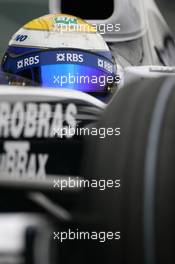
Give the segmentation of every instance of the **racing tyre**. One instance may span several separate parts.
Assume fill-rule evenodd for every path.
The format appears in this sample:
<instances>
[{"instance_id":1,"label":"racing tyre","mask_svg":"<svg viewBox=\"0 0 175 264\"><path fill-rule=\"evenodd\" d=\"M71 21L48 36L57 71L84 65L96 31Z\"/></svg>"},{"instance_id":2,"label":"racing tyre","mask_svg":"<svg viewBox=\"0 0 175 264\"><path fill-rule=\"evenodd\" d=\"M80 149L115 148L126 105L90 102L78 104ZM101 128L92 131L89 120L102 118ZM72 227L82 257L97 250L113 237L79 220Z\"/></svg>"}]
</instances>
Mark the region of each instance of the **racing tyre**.
<instances>
[{"instance_id":1,"label":"racing tyre","mask_svg":"<svg viewBox=\"0 0 175 264\"><path fill-rule=\"evenodd\" d=\"M111 264L115 263L128 264L171 264L175 263L175 151L173 146L175 146L175 79L171 78L167 79L163 78L161 79L147 80L133 84L128 87L121 89L108 106L101 119L97 125L97 129L105 131L110 128L110 135L106 135L104 138L92 136L87 138L87 152L85 156L86 160L84 167L84 177L108 182L104 191L96 190L92 190L93 211L96 216L96 225L93 229L104 231L108 234L113 231L114 236L110 235L106 236L106 241L94 250L92 254L94 259L98 259L99 263ZM121 133L120 136L111 135L111 127L114 132L116 128L120 128ZM111 182L120 179L120 188L111 187ZM115 236L115 232L120 232L120 239Z\"/></svg>"}]
</instances>

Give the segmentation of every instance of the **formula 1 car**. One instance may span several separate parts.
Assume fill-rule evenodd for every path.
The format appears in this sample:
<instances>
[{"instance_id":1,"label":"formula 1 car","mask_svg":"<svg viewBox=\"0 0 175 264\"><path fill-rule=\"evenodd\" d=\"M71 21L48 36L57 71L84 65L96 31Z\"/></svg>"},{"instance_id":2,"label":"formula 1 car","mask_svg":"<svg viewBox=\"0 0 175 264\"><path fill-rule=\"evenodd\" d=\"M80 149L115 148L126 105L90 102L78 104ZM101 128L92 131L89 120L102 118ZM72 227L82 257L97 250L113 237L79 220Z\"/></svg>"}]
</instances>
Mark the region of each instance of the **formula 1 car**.
<instances>
[{"instance_id":1,"label":"formula 1 car","mask_svg":"<svg viewBox=\"0 0 175 264\"><path fill-rule=\"evenodd\" d=\"M87 19L101 30L113 54L121 80L119 87L107 104L89 94L63 89L45 89L38 87L28 79L5 73L0 74L1 85L0 90L0 217L0 263L87 263L92 262L111 263L144 263L149 264L166 263L170 264L174 263L175 212L173 203L174 199L174 167L175 153L172 147L174 140L175 58L175 44L172 34L153 1L125 0L108 1L103 3L96 0L97 5L102 7L98 14L84 2L52 1L50 5L50 13L70 13ZM120 24L122 31L109 31L108 24L115 26ZM69 131L70 126L75 129ZM166 232L162 231L166 225ZM52 129L58 127L59 131Z\"/></svg>"},{"instance_id":2,"label":"formula 1 car","mask_svg":"<svg viewBox=\"0 0 175 264\"><path fill-rule=\"evenodd\" d=\"M96 13L96 9L92 10L92 9L88 2L82 3L80 0L70 4L69 1L62 1L54 0L50 2L50 12L53 13L70 13L74 15L82 17L95 26L107 42L115 58L119 72L121 69L121 83L127 83L136 78L146 77L147 78L157 76L166 73L174 73L174 68L170 67L175 65L175 55L174 51L175 47L174 38L167 24L161 14L154 0L145 1L135 0L131 2L130 0L111 0L102 4L100 0L96 0L94 3L95 6L101 6L100 12ZM116 24L121 29L116 31ZM164 68L164 66L168 67L170 68Z\"/></svg>"}]
</instances>

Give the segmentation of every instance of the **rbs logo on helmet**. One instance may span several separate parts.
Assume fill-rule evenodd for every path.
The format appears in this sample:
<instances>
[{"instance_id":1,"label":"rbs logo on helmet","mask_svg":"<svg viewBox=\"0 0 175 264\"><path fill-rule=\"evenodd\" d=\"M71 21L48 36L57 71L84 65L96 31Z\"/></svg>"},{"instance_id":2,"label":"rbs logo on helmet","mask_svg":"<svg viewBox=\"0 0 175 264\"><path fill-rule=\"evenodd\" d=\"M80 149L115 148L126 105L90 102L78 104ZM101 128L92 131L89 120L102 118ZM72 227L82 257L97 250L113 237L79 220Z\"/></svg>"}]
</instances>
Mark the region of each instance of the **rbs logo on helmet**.
<instances>
[{"instance_id":1,"label":"rbs logo on helmet","mask_svg":"<svg viewBox=\"0 0 175 264\"><path fill-rule=\"evenodd\" d=\"M15 37L15 41L19 42L23 42L29 37L27 35L18 35Z\"/></svg>"}]
</instances>

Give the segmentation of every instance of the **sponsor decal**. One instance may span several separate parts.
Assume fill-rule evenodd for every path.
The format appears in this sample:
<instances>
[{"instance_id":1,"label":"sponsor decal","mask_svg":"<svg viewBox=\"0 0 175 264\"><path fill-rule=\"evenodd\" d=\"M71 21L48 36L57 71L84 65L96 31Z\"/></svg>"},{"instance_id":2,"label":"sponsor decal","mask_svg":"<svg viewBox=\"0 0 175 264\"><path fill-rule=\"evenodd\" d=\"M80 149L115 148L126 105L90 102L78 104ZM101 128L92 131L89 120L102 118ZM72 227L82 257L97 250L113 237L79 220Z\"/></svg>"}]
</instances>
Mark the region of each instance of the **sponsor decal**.
<instances>
[{"instance_id":1,"label":"sponsor decal","mask_svg":"<svg viewBox=\"0 0 175 264\"><path fill-rule=\"evenodd\" d=\"M72 17L63 16L61 17L57 16L59 17L54 17L53 19L53 23L56 25L60 25L64 24L69 25L74 25L78 24L77 18L74 17L70 18Z\"/></svg>"},{"instance_id":2,"label":"sponsor decal","mask_svg":"<svg viewBox=\"0 0 175 264\"><path fill-rule=\"evenodd\" d=\"M67 65L67 69L69 69L69 65L66 64L83 64L83 66L95 67L95 68L114 74L116 73L116 69L110 59L99 54L92 52L77 50L65 49L67 50L59 49L59 51L52 50L48 51L43 51L31 54L24 55L19 58L20 57L17 58L9 57L5 64L6 69L12 73L16 73L20 71L25 69L29 69L35 67L40 67L40 70L42 70L42 66L45 66L52 65L54 69L56 64L65 64Z\"/></svg>"},{"instance_id":3,"label":"sponsor decal","mask_svg":"<svg viewBox=\"0 0 175 264\"><path fill-rule=\"evenodd\" d=\"M57 62L70 62L83 63L84 61L84 59L83 54L71 53L57 53Z\"/></svg>"},{"instance_id":4,"label":"sponsor decal","mask_svg":"<svg viewBox=\"0 0 175 264\"><path fill-rule=\"evenodd\" d=\"M9 177L18 179L45 180L47 176L47 166L49 162L50 153L43 153L32 151L33 147L33 143L28 140L32 138L50 138L57 137L63 138L62 131L67 131L71 128L76 128L77 124L76 117L78 112L76 105L72 104L63 105L59 103L55 104L43 103L29 103L15 102L17 103L2 102L0 105L0 136L1 140L0 167L0 177ZM64 133L64 138L70 138L75 135L71 133ZM54 132L58 130L58 134Z\"/></svg>"},{"instance_id":5,"label":"sponsor decal","mask_svg":"<svg viewBox=\"0 0 175 264\"><path fill-rule=\"evenodd\" d=\"M27 35L18 35L15 37L15 41L19 42L23 42L29 37Z\"/></svg>"},{"instance_id":6,"label":"sponsor decal","mask_svg":"<svg viewBox=\"0 0 175 264\"><path fill-rule=\"evenodd\" d=\"M5 141L3 147L5 152L0 154L0 175L5 176L16 178L20 178L25 177L25 179L43 179L43 181L46 177L46 167L49 156L48 154L36 154L30 153L30 143L26 141Z\"/></svg>"},{"instance_id":7,"label":"sponsor decal","mask_svg":"<svg viewBox=\"0 0 175 264\"><path fill-rule=\"evenodd\" d=\"M25 138L53 138L54 136L53 131L58 130L65 130L69 128L76 128L77 124L76 118L78 111L76 105L71 103L65 107L60 103L53 105L46 103L28 103L16 102L15 104L11 104L8 102L2 102L0 105L0 138L9 138L18 139L22 137ZM73 135L66 134L65 137L68 138L73 137Z\"/></svg>"},{"instance_id":8,"label":"sponsor decal","mask_svg":"<svg viewBox=\"0 0 175 264\"><path fill-rule=\"evenodd\" d=\"M31 66L39 64L40 61L39 56L38 54L37 56L33 56L20 60L17 61L17 70L25 68L29 66Z\"/></svg>"},{"instance_id":9,"label":"sponsor decal","mask_svg":"<svg viewBox=\"0 0 175 264\"><path fill-rule=\"evenodd\" d=\"M111 73L113 73L113 65L105 60L101 59L98 59L98 67L99 67Z\"/></svg>"}]
</instances>

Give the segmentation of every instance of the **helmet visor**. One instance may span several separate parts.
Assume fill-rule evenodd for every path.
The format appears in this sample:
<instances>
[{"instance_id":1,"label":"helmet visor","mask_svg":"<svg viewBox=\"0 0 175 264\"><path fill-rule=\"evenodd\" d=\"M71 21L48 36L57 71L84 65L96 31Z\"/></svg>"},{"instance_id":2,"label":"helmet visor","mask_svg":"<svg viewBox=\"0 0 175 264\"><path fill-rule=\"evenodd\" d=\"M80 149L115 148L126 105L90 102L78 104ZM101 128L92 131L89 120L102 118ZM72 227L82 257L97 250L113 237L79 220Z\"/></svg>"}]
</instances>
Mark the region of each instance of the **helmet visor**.
<instances>
[{"instance_id":1,"label":"helmet visor","mask_svg":"<svg viewBox=\"0 0 175 264\"><path fill-rule=\"evenodd\" d=\"M47 50L35 52L29 54L25 54L21 56L11 56L8 54L3 66L3 70L32 80L32 81L37 82L40 86L48 88L59 88L79 90L80 91L90 93L108 93L110 89L115 82L116 73L116 69L111 60L106 56L108 54L97 54L93 52L89 51L80 50L74 49L59 49L55 50Z\"/></svg>"}]
</instances>

